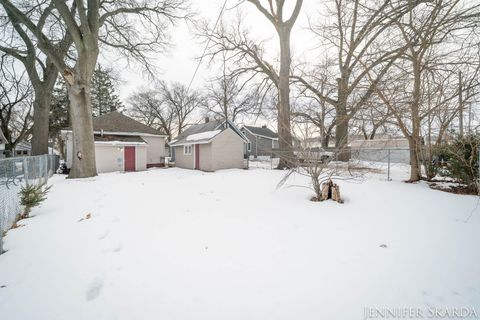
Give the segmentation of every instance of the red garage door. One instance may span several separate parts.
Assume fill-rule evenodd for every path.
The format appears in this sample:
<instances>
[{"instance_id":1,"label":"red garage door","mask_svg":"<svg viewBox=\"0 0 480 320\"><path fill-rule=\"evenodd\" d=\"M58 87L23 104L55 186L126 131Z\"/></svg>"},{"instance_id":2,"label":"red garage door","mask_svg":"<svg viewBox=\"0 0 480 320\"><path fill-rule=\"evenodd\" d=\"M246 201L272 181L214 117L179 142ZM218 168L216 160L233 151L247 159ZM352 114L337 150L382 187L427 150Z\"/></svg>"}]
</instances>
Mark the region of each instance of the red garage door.
<instances>
[{"instance_id":1,"label":"red garage door","mask_svg":"<svg viewBox=\"0 0 480 320\"><path fill-rule=\"evenodd\" d=\"M124 150L124 170L127 171L134 171L136 170L136 166L135 157L136 159L135 152L135 147L125 147Z\"/></svg>"}]
</instances>

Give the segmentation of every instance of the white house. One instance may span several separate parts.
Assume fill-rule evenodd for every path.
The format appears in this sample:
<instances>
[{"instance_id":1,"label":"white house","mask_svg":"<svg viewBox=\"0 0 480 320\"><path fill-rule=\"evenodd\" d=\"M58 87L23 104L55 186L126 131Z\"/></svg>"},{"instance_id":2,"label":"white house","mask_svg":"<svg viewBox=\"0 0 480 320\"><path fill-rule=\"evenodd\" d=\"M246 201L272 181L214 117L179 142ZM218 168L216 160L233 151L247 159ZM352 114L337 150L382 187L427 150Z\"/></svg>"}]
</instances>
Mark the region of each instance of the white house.
<instances>
[{"instance_id":1,"label":"white house","mask_svg":"<svg viewBox=\"0 0 480 320\"><path fill-rule=\"evenodd\" d=\"M245 168L244 155L244 145L250 142L237 127L230 121L209 121L207 118L205 123L191 126L169 143L172 149L172 157L177 167L207 171L214 171L222 169L241 168Z\"/></svg>"},{"instance_id":2,"label":"white house","mask_svg":"<svg viewBox=\"0 0 480 320\"><path fill-rule=\"evenodd\" d=\"M165 146L166 136L159 131L141 123L118 112L110 112L110 113L94 118L93 121L95 148L95 153L97 172L130 171L140 171L152 167L160 167L165 165ZM73 137L71 129L67 129L61 131L62 137L65 142L65 151L67 168L71 168L73 156Z\"/></svg>"}]
</instances>

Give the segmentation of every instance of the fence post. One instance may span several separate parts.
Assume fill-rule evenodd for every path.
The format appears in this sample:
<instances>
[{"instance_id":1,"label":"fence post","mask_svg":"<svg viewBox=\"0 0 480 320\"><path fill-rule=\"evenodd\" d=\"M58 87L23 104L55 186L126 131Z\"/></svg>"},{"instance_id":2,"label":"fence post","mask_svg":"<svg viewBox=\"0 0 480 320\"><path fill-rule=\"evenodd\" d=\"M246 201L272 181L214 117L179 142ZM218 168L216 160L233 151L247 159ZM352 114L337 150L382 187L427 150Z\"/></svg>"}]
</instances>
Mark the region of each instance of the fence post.
<instances>
[{"instance_id":1,"label":"fence post","mask_svg":"<svg viewBox=\"0 0 480 320\"><path fill-rule=\"evenodd\" d=\"M477 161L478 171L477 190L477 194L480 195L480 147L478 147L478 157Z\"/></svg>"},{"instance_id":2,"label":"fence post","mask_svg":"<svg viewBox=\"0 0 480 320\"><path fill-rule=\"evenodd\" d=\"M0 216L0 255L4 253L3 246L3 225L2 223L3 217ZM0 213L1 215L1 211Z\"/></svg>"},{"instance_id":3,"label":"fence post","mask_svg":"<svg viewBox=\"0 0 480 320\"><path fill-rule=\"evenodd\" d=\"M43 156L44 160L44 165L45 173L44 184L46 184L48 180L49 176L49 158L48 154L46 154Z\"/></svg>"},{"instance_id":4,"label":"fence post","mask_svg":"<svg viewBox=\"0 0 480 320\"><path fill-rule=\"evenodd\" d=\"M3 233L2 228L0 223L0 255L4 253L3 246Z\"/></svg>"},{"instance_id":5,"label":"fence post","mask_svg":"<svg viewBox=\"0 0 480 320\"><path fill-rule=\"evenodd\" d=\"M390 176L390 165L391 159L390 161L391 157L391 149L388 149L388 162L387 177L387 181L391 181Z\"/></svg>"},{"instance_id":6,"label":"fence post","mask_svg":"<svg viewBox=\"0 0 480 320\"><path fill-rule=\"evenodd\" d=\"M24 179L27 186L29 185L29 175L28 164L27 157L24 157L23 160L23 167Z\"/></svg>"}]
</instances>

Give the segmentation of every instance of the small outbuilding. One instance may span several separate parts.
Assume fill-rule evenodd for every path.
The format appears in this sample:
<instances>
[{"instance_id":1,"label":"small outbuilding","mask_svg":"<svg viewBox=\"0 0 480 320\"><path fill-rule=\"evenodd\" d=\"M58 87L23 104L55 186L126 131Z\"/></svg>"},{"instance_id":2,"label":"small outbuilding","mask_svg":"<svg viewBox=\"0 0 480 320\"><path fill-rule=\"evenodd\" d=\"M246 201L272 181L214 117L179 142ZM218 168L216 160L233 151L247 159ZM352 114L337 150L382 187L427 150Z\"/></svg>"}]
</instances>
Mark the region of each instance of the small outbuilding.
<instances>
[{"instance_id":1,"label":"small outbuilding","mask_svg":"<svg viewBox=\"0 0 480 320\"><path fill-rule=\"evenodd\" d=\"M214 171L222 169L239 168L245 168L245 145L250 142L241 131L230 121L209 121L208 117L203 124L192 125L176 138L170 142L172 159L177 167L189 169L194 169L206 171Z\"/></svg>"},{"instance_id":2,"label":"small outbuilding","mask_svg":"<svg viewBox=\"0 0 480 320\"><path fill-rule=\"evenodd\" d=\"M115 111L95 118L93 120L96 166L99 173L105 172L124 171L141 171L151 167L160 167L165 165L165 148L166 136L159 131L120 113ZM62 130L62 138L65 142L65 151L67 168L71 168L73 156L73 135L70 129Z\"/></svg>"}]
</instances>

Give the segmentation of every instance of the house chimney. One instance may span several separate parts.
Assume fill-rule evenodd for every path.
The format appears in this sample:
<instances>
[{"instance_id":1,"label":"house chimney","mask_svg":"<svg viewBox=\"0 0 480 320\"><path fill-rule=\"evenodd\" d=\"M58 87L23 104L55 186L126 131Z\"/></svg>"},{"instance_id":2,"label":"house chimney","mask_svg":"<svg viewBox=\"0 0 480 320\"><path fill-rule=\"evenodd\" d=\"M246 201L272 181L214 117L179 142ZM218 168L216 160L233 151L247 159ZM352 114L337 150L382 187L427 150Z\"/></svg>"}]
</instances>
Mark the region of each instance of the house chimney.
<instances>
[{"instance_id":1,"label":"house chimney","mask_svg":"<svg viewBox=\"0 0 480 320\"><path fill-rule=\"evenodd\" d=\"M262 124L262 128L265 128L263 129L267 128L267 126L265 123L263 126Z\"/></svg>"},{"instance_id":2,"label":"house chimney","mask_svg":"<svg viewBox=\"0 0 480 320\"><path fill-rule=\"evenodd\" d=\"M209 123L209 117L205 117L205 123Z\"/></svg>"}]
</instances>

